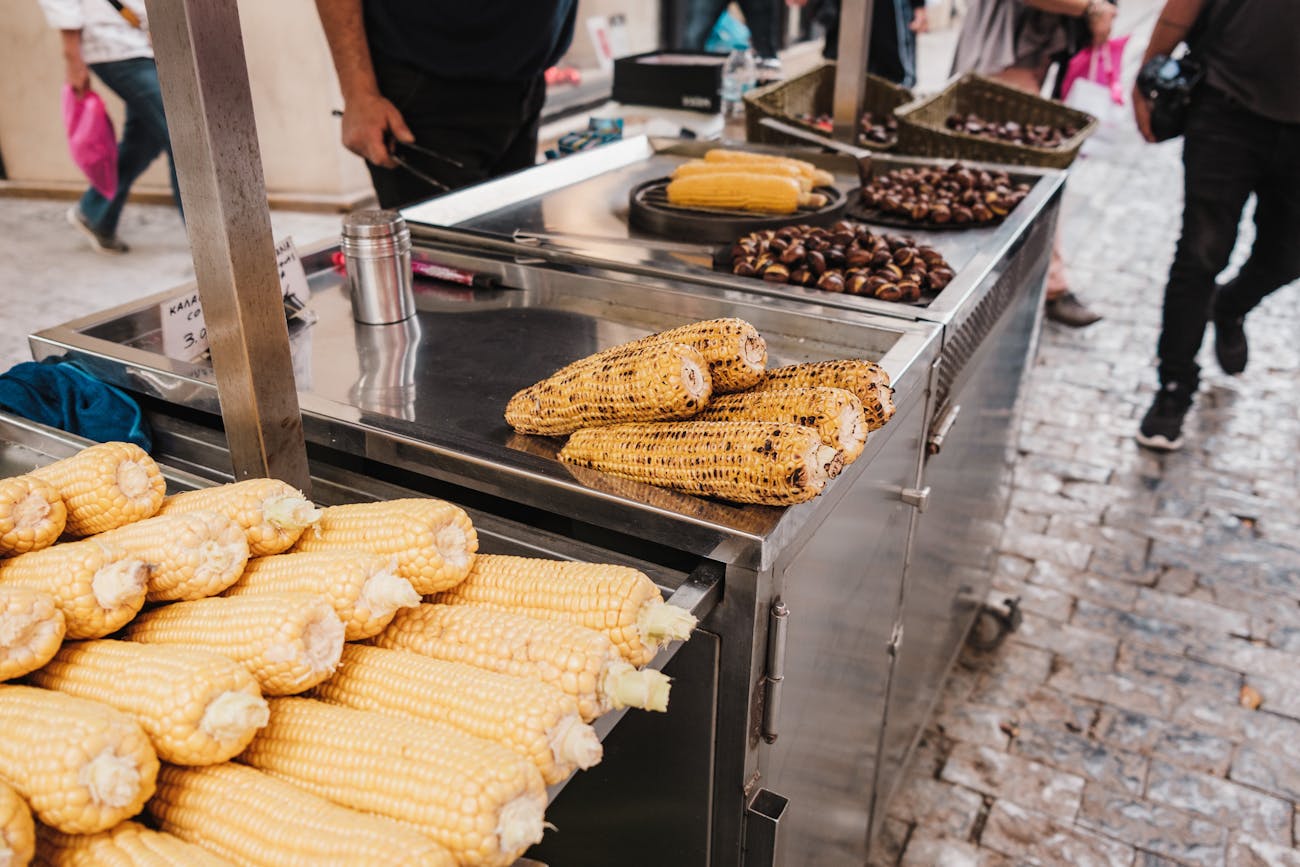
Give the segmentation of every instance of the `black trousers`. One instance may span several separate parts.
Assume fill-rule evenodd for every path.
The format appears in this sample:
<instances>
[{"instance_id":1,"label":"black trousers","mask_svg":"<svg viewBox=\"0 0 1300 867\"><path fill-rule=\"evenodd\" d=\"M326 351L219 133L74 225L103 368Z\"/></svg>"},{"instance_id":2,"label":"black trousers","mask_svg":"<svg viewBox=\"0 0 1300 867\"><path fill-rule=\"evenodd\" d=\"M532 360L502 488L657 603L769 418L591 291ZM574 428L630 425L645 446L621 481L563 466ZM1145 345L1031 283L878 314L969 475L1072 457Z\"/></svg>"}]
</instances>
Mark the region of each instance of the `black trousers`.
<instances>
[{"instance_id":1,"label":"black trousers","mask_svg":"<svg viewBox=\"0 0 1300 867\"><path fill-rule=\"evenodd\" d=\"M1217 275L1226 268L1236 242L1243 208L1252 192L1256 196L1255 239L1248 259L1236 277L1220 288L1217 310L1227 317L1245 316L1268 294L1300 277L1300 124L1284 124L1252 113L1227 96L1205 85L1196 93L1189 114L1184 143L1185 197L1182 232L1171 268L1164 299L1162 332L1158 344L1161 383L1177 382L1195 388L1200 370L1194 360L1203 340L1215 292Z\"/></svg>"},{"instance_id":2,"label":"black trousers","mask_svg":"<svg viewBox=\"0 0 1300 867\"><path fill-rule=\"evenodd\" d=\"M419 145L456 160L463 168L410 150L399 150L400 156L423 172L454 190L535 165L540 114L545 98L545 81L541 75L527 82L458 81L440 78L403 63L375 57L374 64L380 92L398 108ZM402 167L388 169L367 163L380 206L392 209L430 198L442 192Z\"/></svg>"},{"instance_id":3,"label":"black trousers","mask_svg":"<svg viewBox=\"0 0 1300 867\"><path fill-rule=\"evenodd\" d=\"M760 59L777 57L779 45L780 0L739 0L739 5L751 34L751 44L755 53ZM686 50L702 51L719 16L728 5L727 0L687 0L687 15L681 47Z\"/></svg>"}]
</instances>

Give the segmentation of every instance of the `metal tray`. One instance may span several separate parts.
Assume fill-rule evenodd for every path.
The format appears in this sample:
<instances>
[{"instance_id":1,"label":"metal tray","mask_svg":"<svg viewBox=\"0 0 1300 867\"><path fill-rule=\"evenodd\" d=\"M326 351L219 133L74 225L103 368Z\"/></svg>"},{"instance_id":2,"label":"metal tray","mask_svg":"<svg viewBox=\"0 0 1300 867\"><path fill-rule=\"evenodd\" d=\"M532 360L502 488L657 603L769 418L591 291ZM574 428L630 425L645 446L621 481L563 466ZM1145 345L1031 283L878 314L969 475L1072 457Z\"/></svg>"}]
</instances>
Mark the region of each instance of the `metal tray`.
<instances>
[{"instance_id":1,"label":"metal tray","mask_svg":"<svg viewBox=\"0 0 1300 867\"><path fill-rule=\"evenodd\" d=\"M846 193L834 187L821 187L816 190L827 197L827 203L819 208L802 208L791 214L763 215L745 211L692 209L669 205L665 194L670 178L659 178L644 182L634 187L629 194L629 224L634 229L673 239L725 243L732 242L738 237L757 230L801 224L825 225L837 220L849 201Z\"/></svg>"}]
</instances>

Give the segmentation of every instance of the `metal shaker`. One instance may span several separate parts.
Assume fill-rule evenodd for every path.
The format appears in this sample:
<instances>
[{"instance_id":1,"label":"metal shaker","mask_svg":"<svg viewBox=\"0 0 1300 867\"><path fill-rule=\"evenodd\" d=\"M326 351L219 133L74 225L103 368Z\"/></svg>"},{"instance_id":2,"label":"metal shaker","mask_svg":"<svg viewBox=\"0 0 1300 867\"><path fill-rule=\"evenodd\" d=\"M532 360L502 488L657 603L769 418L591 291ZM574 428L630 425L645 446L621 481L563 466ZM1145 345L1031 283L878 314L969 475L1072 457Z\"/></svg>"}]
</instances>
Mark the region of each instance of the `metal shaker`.
<instances>
[{"instance_id":1,"label":"metal shaker","mask_svg":"<svg viewBox=\"0 0 1300 867\"><path fill-rule=\"evenodd\" d=\"M362 324L383 325L407 320L415 313L412 280L410 232L400 214L394 210L361 210L346 215L343 222L341 244L351 296L354 319Z\"/></svg>"}]
</instances>

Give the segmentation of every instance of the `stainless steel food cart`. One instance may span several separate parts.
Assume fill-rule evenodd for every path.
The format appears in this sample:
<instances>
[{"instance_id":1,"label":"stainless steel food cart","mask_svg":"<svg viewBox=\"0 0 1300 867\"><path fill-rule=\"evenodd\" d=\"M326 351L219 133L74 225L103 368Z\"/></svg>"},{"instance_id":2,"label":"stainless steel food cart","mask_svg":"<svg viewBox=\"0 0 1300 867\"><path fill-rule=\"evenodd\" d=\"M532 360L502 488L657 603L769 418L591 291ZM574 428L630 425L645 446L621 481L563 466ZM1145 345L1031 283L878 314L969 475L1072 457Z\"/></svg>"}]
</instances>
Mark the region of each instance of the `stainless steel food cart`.
<instances>
[{"instance_id":1,"label":"stainless steel food cart","mask_svg":"<svg viewBox=\"0 0 1300 867\"><path fill-rule=\"evenodd\" d=\"M559 829L529 855L556 864L860 864L895 780L984 594L1003 509L1020 380L1032 349L1061 177L1038 172L1030 197L998 228L931 239L957 268L957 278L926 308L764 284L708 271L696 251L632 246L622 214L630 177L651 177L695 146L641 139L575 156L409 210L418 256L494 277L497 289L417 283L417 317L394 326L354 324L342 278L331 266L332 241L304 252L317 322L291 326L289 336L316 499L326 502L420 492L457 501L490 529L484 548L637 564L703 617L694 637L654 662L675 678L669 714L630 713L604 723L606 760L554 793L548 817ZM679 495L557 463L558 440L514 435L500 415L509 395L576 357L659 329L717 316L741 316L768 340L771 365L838 357L872 357L891 373L898 409L893 422L871 436L865 453L815 500L792 508L742 507ZM140 398L156 431L160 460L200 480L230 476L213 373L207 362L168 358L161 352L159 307L193 287L181 288L32 335L35 358L64 357ZM851 160L817 157L850 184ZM515 230L566 237L521 242Z\"/></svg>"}]
</instances>

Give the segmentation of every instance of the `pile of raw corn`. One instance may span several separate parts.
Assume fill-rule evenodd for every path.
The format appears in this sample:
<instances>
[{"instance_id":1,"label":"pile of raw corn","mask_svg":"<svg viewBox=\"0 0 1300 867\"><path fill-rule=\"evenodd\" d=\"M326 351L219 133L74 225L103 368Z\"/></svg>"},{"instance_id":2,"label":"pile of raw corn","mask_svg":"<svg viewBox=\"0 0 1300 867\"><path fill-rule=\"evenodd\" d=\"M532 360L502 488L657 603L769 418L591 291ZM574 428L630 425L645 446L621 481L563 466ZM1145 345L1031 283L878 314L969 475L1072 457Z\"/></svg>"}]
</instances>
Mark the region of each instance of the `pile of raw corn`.
<instances>
[{"instance_id":1,"label":"pile of raw corn","mask_svg":"<svg viewBox=\"0 0 1300 867\"><path fill-rule=\"evenodd\" d=\"M512 396L504 412L507 423L521 434L572 435L558 454L564 462L685 493L744 503L787 505L809 501L863 451L868 432L884 425L893 415L892 389L885 371L869 360L841 360L798 364L767 370L767 344L752 324L733 317L699 322L655 334L582 358Z\"/></svg>"},{"instance_id":2,"label":"pile of raw corn","mask_svg":"<svg viewBox=\"0 0 1300 867\"><path fill-rule=\"evenodd\" d=\"M668 642L688 637L695 618L664 601L650 578L632 568L479 554L476 531L464 510L438 499L411 499L317 508L298 491L276 480L258 479L169 496L156 463L135 445L108 442L0 484L0 690L0 864L99 865L506 865L543 837L546 787L601 760L601 744L589 722L622 706L666 710L668 678L643 666Z\"/></svg>"}]
</instances>

